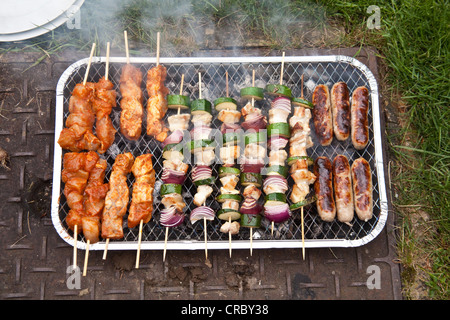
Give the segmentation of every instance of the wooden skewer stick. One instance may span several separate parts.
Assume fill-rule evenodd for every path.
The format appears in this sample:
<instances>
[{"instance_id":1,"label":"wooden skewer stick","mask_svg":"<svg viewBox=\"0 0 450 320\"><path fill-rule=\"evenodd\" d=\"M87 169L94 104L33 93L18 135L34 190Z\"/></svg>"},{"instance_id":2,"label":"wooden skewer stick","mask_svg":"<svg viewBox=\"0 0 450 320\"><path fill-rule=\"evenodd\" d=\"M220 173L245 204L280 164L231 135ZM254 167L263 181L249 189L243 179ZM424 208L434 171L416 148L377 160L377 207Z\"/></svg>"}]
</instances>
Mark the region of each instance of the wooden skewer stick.
<instances>
[{"instance_id":1,"label":"wooden skewer stick","mask_svg":"<svg viewBox=\"0 0 450 320\"><path fill-rule=\"evenodd\" d=\"M164 244L163 257L163 263L165 260L167 247L168 233L169 229L167 226L165 229L165 240Z\"/></svg>"},{"instance_id":2,"label":"wooden skewer stick","mask_svg":"<svg viewBox=\"0 0 450 320\"><path fill-rule=\"evenodd\" d=\"M231 244L232 238L231 231L229 231L229 255L231 259L232 253L232 248ZM229 216L229 221L228 221L230 225L230 229L231 227L231 216Z\"/></svg>"},{"instance_id":3,"label":"wooden skewer stick","mask_svg":"<svg viewBox=\"0 0 450 320\"><path fill-rule=\"evenodd\" d=\"M271 237L273 237L274 225L274 221L272 221L271 224Z\"/></svg>"},{"instance_id":4,"label":"wooden skewer stick","mask_svg":"<svg viewBox=\"0 0 450 320\"><path fill-rule=\"evenodd\" d=\"M305 260L305 250L304 233L304 210L302 206L301 208L301 225L302 241L302 252L303 260Z\"/></svg>"},{"instance_id":5,"label":"wooden skewer stick","mask_svg":"<svg viewBox=\"0 0 450 320\"><path fill-rule=\"evenodd\" d=\"M182 74L180 88L180 93L178 94L182 95L183 93L184 78L184 74ZM182 108L178 107L177 114L179 115L180 113L180 109Z\"/></svg>"},{"instance_id":6,"label":"wooden skewer stick","mask_svg":"<svg viewBox=\"0 0 450 320\"><path fill-rule=\"evenodd\" d=\"M129 50L128 45L127 31L125 29L124 33L125 49L126 54L126 58L127 64L130 64Z\"/></svg>"},{"instance_id":7,"label":"wooden skewer stick","mask_svg":"<svg viewBox=\"0 0 450 320\"><path fill-rule=\"evenodd\" d=\"M208 257L207 240L207 224L205 216L203 219L204 225L204 234L205 250L205 259L209 258Z\"/></svg>"},{"instance_id":8,"label":"wooden skewer stick","mask_svg":"<svg viewBox=\"0 0 450 320\"><path fill-rule=\"evenodd\" d=\"M109 65L110 47L110 42L107 42L106 60L105 78L107 80L108 80L109 72ZM102 259L105 260L106 260L107 252L110 239L108 237L106 240L103 256Z\"/></svg>"},{"instance_id":9,"label":"wooden skewer stick","mask_svg":"<svg viewBox=\"0 0 450 320\"><path fill-rule=\"evenodd\" d=\"M81 275L86 276L87 270L88 258L89 254L90 240L87 240L86 246L85 259L84 261L83 274Z\"/></svg>"},{"instance_id":10,"label":"wooden skewer stick","mask_svg":"<svg viewBox=\"0 0 450 320\"><path fill-rule=\"evenodd\" d=\"M75 269L77 266L77 239L78 229L78 225L75 225L74 228L74 238L73 255L73 268Z\"/></svg>"},{"instance_id":11,"label":"wooden skewer stick","mask_svg":"<svg viewBox=\"0 0 450 320\"><path fill-rule=\"evenodd\" d=\"M105 79L108 80L109 72L109 63L110 47L110 42L107 42L106 59L106 64L105 75Z\"/></svg>"},{"instance_id":12,"label":"wooden skewer stick","mask_svg":"<svg viewBox=\"0 0 450 320\"><path fill-rule=\"evenodd\" d=\"M282 85L283 81L284 65L285 52L283 52L282 55L281 70L280 81L280 85Z\"/></svg>"},{"instance_id":13,"label":"wooden skewer stick","mask_svg":"<svg viewBox=\"0 0 450 320\"><path fill-rule=\"evenodd\" d=\"M86 84L89 73L90 67L92 60L93 55L94 53L96 44L94 43L93 43L89 59L85 75L83 83L84 86Z\"/></svg>"},{"instance_id":14,"label":"wooden skewer stick","mask_svg":"<svg viewBox=\"0 0 450 320\"><path fill-rule=\"evenodd\" d=\"M228 76L228 72L226 72L226 97L229 97L229 91Z\"/></svg>"},{"instance_id":15,"label":"wooden skewer stick","mask_svg":"<svg viewBox=\"0 0 450 320\"><path fill-rule=\"evenodd\" d=\"M202 95L201 84L201 74L199 71L198 75L199 79L199 99L202 99Z\"/></svg>"},{"instance_id":16,"label":"wooden skewer stick","mask_svg":"<svg viewBox=\"0 0 450 320\"><path fill-rule=\"evenodd\" d=\"M156 63L157 67L159 65L160 51L160 32L157 32L157 44L156 59Z\"/></svg>"},{"instance_id":17,"label":"wooden skewer stick","mask_svg":"<svg viewBox=\"0 0 450 320\"><path fill-rule=\"evenodd\" d=\"M255 70L253 70L252 73L252 87L256 86L255 85ZM252 99L251 104L252 102L252 107L254 107L255 99L253 96Z\"/></svg>"},{"instance_id":18,"label":"wooden skewer stick","mask_svg":"<svg viewBox=\"0 0 450 320\"><path fill-rule=\"evenodd\" d=\"M303 100L304 96L303 92L304 88L303 90L304 80L304 76L302 73L301 80L301 97Z\"/></svg>"},{"instance_id":19,"label":"wooden skewer stick","mask_svg":"<svg viewBox=\"0 0 450 320\"><path fill-rule=\"evenodd\" d=\"M251 226L250 231L250 254L252 257L252 252L253 248L252 247L253 243L252 239L253 241L253 229Z\"/></svg>"},{"instance_id":20,"label":"wooden skewer stick","mask_svg":"<svg viewBox=\"0 0 450 320\"><path fill-rule=\"evenodd\" d=\"M136 259L136 263L135 268L137 269L139 268L140 254L140 253L142 238L143 220L140 220L139 231L138 241L138 245Z\"/></svg>"}]
</instances>

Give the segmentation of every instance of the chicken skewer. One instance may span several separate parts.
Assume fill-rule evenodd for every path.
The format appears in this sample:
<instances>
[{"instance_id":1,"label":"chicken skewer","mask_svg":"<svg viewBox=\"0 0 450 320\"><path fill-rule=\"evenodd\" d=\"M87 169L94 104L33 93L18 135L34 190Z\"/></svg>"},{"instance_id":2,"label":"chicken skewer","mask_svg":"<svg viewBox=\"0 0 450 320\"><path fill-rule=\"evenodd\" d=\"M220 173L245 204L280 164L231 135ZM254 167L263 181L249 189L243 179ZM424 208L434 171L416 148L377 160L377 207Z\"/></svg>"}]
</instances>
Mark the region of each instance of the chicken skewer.
<instances>
[{"instance_id":1,"label":"chicken skewer","mask_svg":"<svg viewBox=\"0 0 450 320\"><path fill-rule=\"evenodd\" d=\"M263 89L255 87L255 72L253 69L252 80L252 87L241 89L241 97L251 100L240 110L244 120L241 125L248 133L244 136L245 148L240 163L241 185L244 186L243 194L244 200L240 208L241 220L241 226L250 228L250 255L252 255L253 249L253 228L259 228L261 225L261 213L263 208L259 201L261 194L262 179L261 170L264 166L264 160L266 153L266 137L262 135L263 129L266 129L267 123L267 118L262 113L261 109L255 106L255 99L263 100Z\"/></svg>"},{"instance_id":2,"label":"chicken skewer","mask_svg":"<svg viewBox=\"0 0 450 320\"><path fill-rule=\"evenodd\" d=\"M165 239L163 255L163 262L165 260L169 227L175 227L183 223L184 219L183 211L186 205L182 197L182 186L185 180L189 165L183 162L184 158L184 151L182 142L184 135L184 131L188 129L191 114L187 113L180 114L181 106L186 110L189 106L189 98L183 95L184 74L182 76L179 95L168 98L170 102L169 108L173 109L177 106L177 114L168 117L170 135L164 140L163 145L164 150L163 155L163 171L162 178L163 184L161 188L161 203L166 207L161 212L161 217L160 219L161 225L165 226Z\"/></svg>"},{"instance_id":3,"label":"chicken skewer","mask_svg":"<svg viewBox=\"0 0 450 320\"><path fill-rule=\"evenodd\" d=\"M191 111L194 115L193 121L194 127L191 132L191 151L194 155L194 159L195 163L192 170L192 180L197 187L197 192L194 196L194 203L197 207L191 212L190 219L191 223L195 223L196 221L203 220L203 226L205 249L205 259L208 259L207 238L207 220L213 220L215 214L213 210L205 205L208 197L212 194L213 190L211 186L216 180L212 175L212 170L210 167L215 159L214 148L214 141L209 139L209 135L211 131L210 125L212 117L211 112L211 103L207 100L202 98L202 80L201 73L198 73L199 85L199 98L192 103L191 107Z\"/></svg>"},{"instance_id":4,"label":"chicken skewer","mask_svg":"<svg viewBox=\"0 0 450 320\"><path fill-rule=\"evenodd\" d=\"M235 160L239 158L240 154L240 148L237 135L241 129L238 123L242 114L237 109L237 104L235 100L229 97L228 82L228 72L226 72L226 97L219 98L214 101L215 107L219 112L219 119L223 122L221 129L223 140L223 147L220 148L220 158L223 164L219 171L219 178L222 184L220 189L221 193L216 199L222 203L222 208L218 215L220 219L226 221L221 227L219 231L228 233L229 243L229 253L230 259L232 254L232 235L238 233L240 225L237 221L232 222L230 221L240 219L239 204L242 198L237 189L237 183L239 182L240 170L234 167Z\"/></svg>"},{"instance_id":5,"label":"chicken skewer","mask_svg":"<svg viewBox=\"0 0 450 320\"><path fill-rule=\"evenodd\" d=\"M124 35L126 56L127 63L122 68L120 80L120 91L122 97L120 103L121 108L120 121L120 132L128 139L134 141L138 140L141 135L143 114L143 93L141 89L141 85L143 78L142 72L136 67L130 64L128 45L127 31L124 31Z\"/></svg>"},{"instance_id":6,"label":"chicken skewer","mask_svg":"<svg viewBox=\"0 0 450 320\"><path fill-rule=\"evenodd\" d=\"M307 156L307 149L313 146L310 134L309 122L311 118L311 112L312 104L304 98L303 91L303 74L301 80L301 98L293 98L294 109L294 113L289 122L291 127L292 135L290 139L290 157L287 162L291 165L290 173L294 181L293 189L291 195L291 199L294 204L290 206L292 211L301 209L302 250L303 259L305 259L304 219L304 207L314 201L314 197L306 199L310 189L309 185L315 183L316 177L312 172L308 171L308 165L312 163L312 159Z\"/></svg>"},{"instance_id":7,"label":"chicken skewer","mask_svg":"<svg viewBox=\"0 0 450 320\"><path fill-rule=\"evenodd\" d=\"M290 89L283 85L284 58L285 54L283 51L281 66L281 71L279 87L286 89L286 92L280 92L277 90L271 102L271 108L269 111L269 124L267 130L268 135L269 161L269 166L267 169L267 176L264 181L263 190L265 194L264 214L267 219L271 221L271 233L273 237L274 224L286 221L292 216L287 203L285 194L288 190L286 167L287 152L284 150L290 138L290 129L287 119L291 112L291 98Z\"/></svg>"}]
</instances>

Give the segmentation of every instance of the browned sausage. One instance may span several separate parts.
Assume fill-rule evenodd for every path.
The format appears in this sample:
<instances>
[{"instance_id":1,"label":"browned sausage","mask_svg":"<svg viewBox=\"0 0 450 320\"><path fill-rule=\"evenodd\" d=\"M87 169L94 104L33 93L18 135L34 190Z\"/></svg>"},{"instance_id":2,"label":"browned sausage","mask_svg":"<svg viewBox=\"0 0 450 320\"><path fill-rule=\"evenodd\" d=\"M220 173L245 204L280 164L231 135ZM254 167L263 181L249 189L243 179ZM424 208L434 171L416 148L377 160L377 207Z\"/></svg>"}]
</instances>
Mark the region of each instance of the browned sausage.
<instances>
[{"instance_id":1,"label":"browned sausage","mask_svg":"<svg viewBox=\"0 0 450 320\"><path fill-rule=\"evenodd\" d=\"M348 223L353 219L354 215L354 210L352 182L351 178L350 167L349 161L345 155L338 155L334 158L333 165L333 185L335 194L335 198L337 215L337 219L341 222Z\"/></svg>"},{"instance_id":2,"label":"browned sausage","mask_svg":"<svg viewBox=\"0 0 450 320\"><path fill-rule=\"evenodd\" d=\"M312 100L314 105L313 114L315 132L320 144L323 146L327 146L330 145L333 139L333 129L331 105L330 95L328 87L325 85L317 85L313 93Z\"/></svg>"},{"instance_id":3,"label":"browned sausage","mask_svg":"<svg viewBox=\"0 0 450 320\"><path fill-rule=\"evenodd\" d=\"M360 220L367 221L372 218L373 210L372 182L372 178L371 169L369 163L363 158L358 158L352 163L351 169L353 184L354 201L355 211L357 215Z\"/></svg>"},{"instance_id":4,"label":"browned sausage","mask_svg":"<svg viewBox=\"0 0 450 320\"><path fill-rule=\"evenodd\" d=\"M314 184L314 190L317 197L316 205L320 218L324 221L329 222L333 221L336 215L336 208L333 196L332 177L332 164L330 160L326 157L318 157L314 163L314 175L316 176L316 180Z\"/></svg>"},{"instance_id":5,"label":"browned sausage","mask_svg":"<svg viewBox=\"0 0 450 320\"><path fill-rule=\"evenodd\" d=\"M349 137L350 133L350 110L351 112L349 97L349 92L346 82L339 82L334 84L331 91L331 102L333 118L333 124L334 134L338 140L343 141Z\"/></svg>"},{"instance_id":6,"label":"browned sausage","mask_svg":"<svg viewBox=\"0 0 450 320\"><path fill-rule=\"evenodd\" d=\"M355 148L358 150L365 148L369 140L368 114L369 104L369 92L367 88L362 86L357 88L353 93L352 97L351 112L351 132L352 142Z\"/></svg>"}]
</instances>

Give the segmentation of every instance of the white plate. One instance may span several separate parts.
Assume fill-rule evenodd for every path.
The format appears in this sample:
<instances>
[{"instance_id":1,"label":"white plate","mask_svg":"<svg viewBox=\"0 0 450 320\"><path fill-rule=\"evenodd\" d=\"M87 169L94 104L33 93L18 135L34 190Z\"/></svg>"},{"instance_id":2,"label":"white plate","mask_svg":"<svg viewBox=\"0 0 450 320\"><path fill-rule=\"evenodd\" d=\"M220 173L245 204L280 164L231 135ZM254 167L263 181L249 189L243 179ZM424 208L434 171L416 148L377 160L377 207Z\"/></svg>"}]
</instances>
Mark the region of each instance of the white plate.
<instances>
[{"instance_id":1,"label":"white plate","mask_svg":"<svg viewBox=\"0 0 450 320\"><path fill-rule=\"evenodd\" d=\"M49 32L72 18L84 2L84 0L18 0L14 1L0 0L0 4L2 8L0 12L0 41L16 41L28 39Z\"/></svg>"}]
</instances>

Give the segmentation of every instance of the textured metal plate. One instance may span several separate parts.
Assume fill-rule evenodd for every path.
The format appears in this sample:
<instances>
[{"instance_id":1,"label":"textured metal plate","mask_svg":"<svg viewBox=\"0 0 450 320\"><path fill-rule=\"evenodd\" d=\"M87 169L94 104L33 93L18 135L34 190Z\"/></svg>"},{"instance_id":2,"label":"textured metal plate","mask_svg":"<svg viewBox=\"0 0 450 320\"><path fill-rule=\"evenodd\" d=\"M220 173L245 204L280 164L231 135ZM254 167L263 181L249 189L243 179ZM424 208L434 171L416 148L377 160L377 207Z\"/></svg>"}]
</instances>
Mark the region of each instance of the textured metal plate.
<instances>
[{"instance_id":1,"label":"textured metal plate","mask_svg":"<svg viewBox=\"0 0 450 320\"><path fill-rule=\"evenodd\" d=\"M326 84L330 87L338 81L346 82L351 92L359 86L367 86L370 92L369 126L370 134L368 146L360 151L353 148L350 139L344 142L334 140L330 146L324 148L318 143L313 130L311 130L314 146L307 151L313 159L324 155L332 160L338 154L345 154L351 162L359 157L364 157L371 164L373 179L374 214L371 220L364 222L355 217L349 225L336 221L329 223L320 220L315 205L305 208L305 247L351 247L363 245L375 238L384 227L387 215L387 205L381 144L380 119L377 82L367 66L348 56L331 55L327 56L286 56L282 83L290 87L294 96L301 96L301 76L304 75L305 86L304 95L310 100L316 84ZM161 63L167 67L166 85L172 93L178 93L182 74L185 74L184 91L193 100L199 97L198 73L202 73L202 97L212 102L217 98L225 95L225 72L229 74L229 95L238 99L240 89L251 85L252 70L256 75L256 86L263 87L270 83L278 83L281 70L281 57L251 57L219 58L173 58L161 59ZM141 249L164 249L165 228L159 224L160 211L164 208L160 202L159 189L163 158L160 143L144 134L137 142L128 141L118 132L114 143L104 156L108 163L107 178L117 153L130 152L136 156L148 152L152 153L157 182L154 194L154 216L143 230ZM253 248L287 247L301 247L301 219L297 211L286 223L277 224L272 237L269 221L263 219L262 227L254 232ZM68 114L68 106L71 93L76 84L83 81L88 59L83 59L70 66L60 78L57 89L56 132L59 132ZM69 209L63 194L64 184L58 192L62 151L55 142L55 162L52 218L57 230L66 241L73 245L74 241L64 222ZM192 225L187 217L182 227L170 228L167 249L204 249L203 224L199 223ZM212 249L229 249L228 235L218 231L223 222L217 218L207 225L208 247ZM108 249L133 250L137 249L138 228L129 229L124 220L124 240L110 242ZM89 72L89 81L97 81L105 74L105 57L94 57ZM110 58L109 76L118 91L121 68L127 60L123 58ZM186 204L185 217L195 208L192 200L196 190L189 175L182 192ZM249 229L241 228L240 233L233 237L232 245L234 249L249 248ZM155 59L135 58L130 61L140 68L144 75L154 64ZM221 206L215 199L221 189L217 179L213 194L205 204L217 211ZM111 116L116 129L120 126L120 108L116 107ZM270 99L256 102L266 116L270 107ZM217 176L221 161L216 155L216 161L213 165L213 175ZM106 242L101 241L89 247L93 250L103 250ZM214 111L212 127L218 129L221 124ZM129 174L128 184L131 190L135 177ZM190 155L184 159L190 164L194 163L189 152L184 152ZM78 248L85 248L83 237L77 244ZM219 136L216 152L217 156L221 141ZM177 110L169 110L165 119L172 114ZM120 106L120 93L117 99ZM290 187L294 183L289 179ZM291 187L286 196L290 196Z\"/></svg>"}]
</instances>

